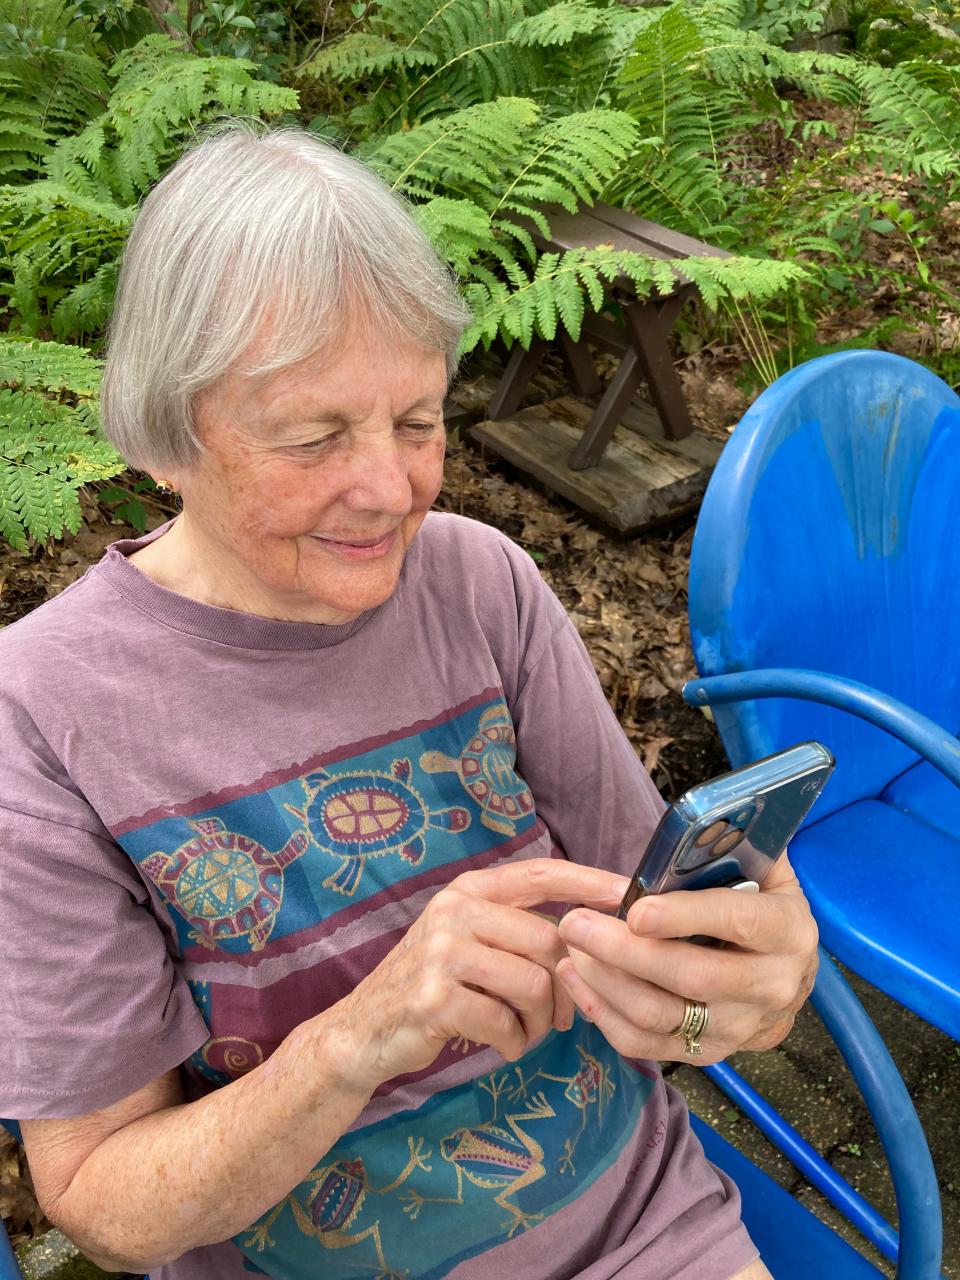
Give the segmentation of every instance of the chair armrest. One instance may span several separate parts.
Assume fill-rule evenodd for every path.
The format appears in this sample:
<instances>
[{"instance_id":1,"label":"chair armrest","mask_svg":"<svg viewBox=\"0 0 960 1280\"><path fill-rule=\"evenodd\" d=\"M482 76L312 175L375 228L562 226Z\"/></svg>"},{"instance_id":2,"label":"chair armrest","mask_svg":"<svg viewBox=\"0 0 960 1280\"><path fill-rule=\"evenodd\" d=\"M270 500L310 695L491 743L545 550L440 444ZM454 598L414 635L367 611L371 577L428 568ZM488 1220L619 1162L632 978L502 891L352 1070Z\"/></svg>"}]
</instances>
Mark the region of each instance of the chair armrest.
<instances>
[{"instance_id":1,"label":"chair armrest","mask_svg":"<svg viewBox=\"0 0 960 1280\"><path fill-rule=\"evenodd\" d=\"M687 702L697 706L769 698L792 698L824 704L850 713L886 731L928 760L955 785L960 787L960 741L941 726L904 703L860 682L816 671L788 668L768 668L690 680L683 688L682 695Z\"/></svg>"}]
</instances>

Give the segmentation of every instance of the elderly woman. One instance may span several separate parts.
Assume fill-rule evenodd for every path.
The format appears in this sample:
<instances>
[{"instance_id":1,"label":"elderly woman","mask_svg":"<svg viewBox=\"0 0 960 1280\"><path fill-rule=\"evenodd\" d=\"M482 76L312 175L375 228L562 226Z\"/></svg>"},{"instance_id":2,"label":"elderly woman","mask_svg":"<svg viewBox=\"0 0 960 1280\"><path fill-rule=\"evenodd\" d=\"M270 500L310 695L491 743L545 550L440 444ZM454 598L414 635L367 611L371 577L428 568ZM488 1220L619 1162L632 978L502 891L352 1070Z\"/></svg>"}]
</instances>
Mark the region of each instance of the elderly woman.
<instances>
[{"instance_id":1,"label":"elderly woman","mask_svg":"<svg viewBox=\"0 0 960 1280\"><path fill-rule=\"evenodd\" d=\"M357 162L303 134L229 127L181 159L146 200L126 250L103 391L104 427L127 459L182 496L182 515L146 537L117 543L82 579L1 636L3 1042L0 1114L20 1119L38 1198L48 1216L101 1266L171 1280L374 1276L717 1280L768 1276L740 1222L736 1189L708 1164L655 1060L692 1060L676 1030L694 999L710 1009L700 1063L782 1039L812 979L816 930L786 862L757 896L720 889L639 901L623 923L613 914L662 804L610 711L574 629L527 555L490 527L429 511L442 484L444 398L466 312L446 272L401 203ZM698 933L729 940L723 951L681 941Z\"/></svg>"}]
</instances>

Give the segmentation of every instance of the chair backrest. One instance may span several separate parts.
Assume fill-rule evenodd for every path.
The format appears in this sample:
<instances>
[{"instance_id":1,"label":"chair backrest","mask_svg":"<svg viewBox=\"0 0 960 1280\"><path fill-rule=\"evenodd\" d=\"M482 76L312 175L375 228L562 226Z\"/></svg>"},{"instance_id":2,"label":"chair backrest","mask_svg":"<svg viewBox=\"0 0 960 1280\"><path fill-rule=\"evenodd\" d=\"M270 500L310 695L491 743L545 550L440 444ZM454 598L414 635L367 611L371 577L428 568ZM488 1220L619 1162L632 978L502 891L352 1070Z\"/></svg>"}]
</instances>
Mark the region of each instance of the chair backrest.
<instances>
[{"instance_id":1,"label":"chair backrest","mask_svg":"<svg viewBox=\"0 0 960 1280\"><path fill-rule=\"evenodd\" d=\"M690 617L694 654L702 676L772 667L799 667L851 677L895 696L954 731L960 728L960 666L955 659L960 627L960 594L953 579L960 560L960 521L952 520L954 503L960 507L960 398L942 381L917 363L889 353L858 350L817 358L785 374L761 395L736 428L713 473L699 517L691 558ZM814 814L818 818L853 801L875 795L917 757L880 731L830 709L778 699L715 708L716 721L731 761L736 765L812 737L822 740L838 758L838 770Z\"/></svg>"}]
</instances>

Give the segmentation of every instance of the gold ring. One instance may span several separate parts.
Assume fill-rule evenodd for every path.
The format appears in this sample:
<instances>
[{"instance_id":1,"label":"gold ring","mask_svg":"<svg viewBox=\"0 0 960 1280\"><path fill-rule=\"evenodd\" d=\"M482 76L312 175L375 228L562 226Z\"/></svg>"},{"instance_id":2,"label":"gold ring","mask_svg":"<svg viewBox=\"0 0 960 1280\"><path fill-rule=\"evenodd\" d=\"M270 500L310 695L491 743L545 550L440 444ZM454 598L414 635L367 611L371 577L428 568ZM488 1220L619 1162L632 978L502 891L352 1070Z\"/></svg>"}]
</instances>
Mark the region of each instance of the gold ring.
<instances>
[{"instance_id":1,"label":"gold ring","mask_svg":"<svg viewBox=\"0 0 960 1280\"><path fill-rule=\"evenodd\" d=\"M701 1055L703 1051L700 1042L706 1032L709 1020L709 1010L705 1003L684 998L685 1009L683 1018L677 1028L669 1034L679 1037L684 1043L684 1052L692 1056Z\"/></svg>"}]
</instances>

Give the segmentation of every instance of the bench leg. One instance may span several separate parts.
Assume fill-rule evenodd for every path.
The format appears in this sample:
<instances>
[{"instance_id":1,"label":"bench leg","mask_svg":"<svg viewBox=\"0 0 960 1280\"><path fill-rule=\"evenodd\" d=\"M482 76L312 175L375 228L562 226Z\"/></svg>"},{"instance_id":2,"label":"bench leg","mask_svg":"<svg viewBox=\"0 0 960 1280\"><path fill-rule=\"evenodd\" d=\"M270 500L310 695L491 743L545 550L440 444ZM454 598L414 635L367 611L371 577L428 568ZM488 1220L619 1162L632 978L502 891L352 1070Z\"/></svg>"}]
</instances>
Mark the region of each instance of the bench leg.
<instances>
[{"instance_id":1,"label":"bench leg","mask_svg":"<svg viewBox=\"0 0 960 1280\"><path fill-rule=\"evenodd\" d=\"M579 396L584 397L599 395L603 388L602 380L596 371L588 345L585 340L574 341L567 332L561 330L559 337L562 352L574 389Z\"/></svg>"},{"instance_id":2,"label":"bench leg","mask_svg":"<svg viewBox=\"0 0 960 1280\"><path fill-rule=\"evenodd\" d=\"M640 383L641 375L636 352L632 349L627 351L599 404L593 414L577 446L571 455L568 466L576 471L596 466Z\"/></svg>"},{"instance_id":3,"label":"bench leg","mask_svg":"<svg viewBox=\"0 0 960 1280\"><path fill-rule=\"evenodd\" d=\"M488 408L488 417L492 420L500 420L513 414L522 402L528 386L542 359L548 344L542 339L534 338L529 349L525 350L518 342L513 346L504 372L491 398Z\"/></svg>"},{"instance_id":4,"label":"bench leg","mask_svg":"<svg viewBox=\"0 0 960 1280\"><path fill-rule=\"evenodd\" d=\"M659 415L668 439L679 440L692 433L693 425L667 343L667 338L677 314L688 296L687 289L661 302L646 301L633 303L624 308L627 327L644 376L647 382L651 399Z\"/></svg>"}]
</instances>

